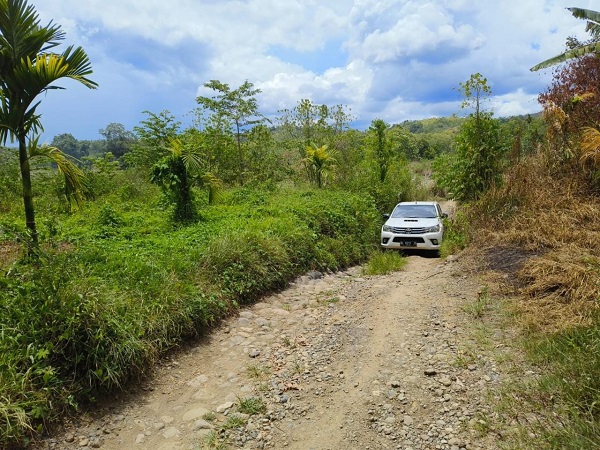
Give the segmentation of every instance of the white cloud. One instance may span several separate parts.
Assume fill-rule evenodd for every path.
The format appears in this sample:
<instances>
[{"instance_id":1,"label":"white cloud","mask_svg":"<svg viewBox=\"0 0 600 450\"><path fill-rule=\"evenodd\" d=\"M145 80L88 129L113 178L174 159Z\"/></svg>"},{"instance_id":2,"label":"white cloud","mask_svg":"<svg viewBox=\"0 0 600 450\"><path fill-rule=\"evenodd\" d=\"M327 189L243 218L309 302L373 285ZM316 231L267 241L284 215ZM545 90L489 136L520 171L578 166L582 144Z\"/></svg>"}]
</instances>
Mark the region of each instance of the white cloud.
<instances>
[{"instance_id":1,"label":"white cloud","mask_svg":"<svg viewBox=\"0 0 600 450\"><path fill-rule=\"evenodd\" d=\"M530 94L526 93L521 89L514 92L494 97L492 101L492 108L496 116L503 117L517 115L524 115L538 112L540 109L537 99L537 94Z\"/></svg>"},{"instance_id":2,"label":"white cloud","mask_svg":"<svg viewBox=\"0 0 600 450\"><path fill-rule=\"evenodd\" d=\"M480 72L487 77L496 95L496 116L537 110L535 98L550 80L550 72L530 73L529 67L562 51L567 36L574 35L585 38L585 23L572 17L564 8L572 4L566 0L521 0L517 7L513 2L484 0L287 0L179 0L175 2L155 0L45 0L37 7L44 23L52 19L67 31L67 42L82 45L90 56L100 89L95 93L69 83L67 91L52 93L42 103L45 111L60 111L43 116L48 134L70 131L78 138L97 138L89 131L105 127L109 122L123 122L129 130L143 118L141 111L147 109L157 113L166 108L179 115L191 110L203 83L211 79L218 79L235 87L247 79L263 91L259 98L263 114L273 117L281 109L294 107L303 97L319 103L348 105L361 122L367 123L377 116L391 122L460 112L458 95L453 89L473 73ZM597 10L592 0L581 0L578 6ZM89 111L72 112L83 106Z\"/></svg>"},{"instance_id":3,"label":"white cloud","mask_svg":"<svg viewBox=\"0 0 600 450\"><path fill-rule=\"evenodd\" d=\"M440 4L413 2L409 1L399 8L398 2L391 2L385 9L377 2L364 2L360 8L354 7L353 18L358 21L360 32L355 36L351 45L356 57L372 61L377 64L398 61L411 58L431 59L434 52L439 52L445 55L434 55L436 60L451 58L457 52L467 52L482 46L484 39L473 28L470 24L457 24L453 15Z\"/></svg>"}]
</instances>

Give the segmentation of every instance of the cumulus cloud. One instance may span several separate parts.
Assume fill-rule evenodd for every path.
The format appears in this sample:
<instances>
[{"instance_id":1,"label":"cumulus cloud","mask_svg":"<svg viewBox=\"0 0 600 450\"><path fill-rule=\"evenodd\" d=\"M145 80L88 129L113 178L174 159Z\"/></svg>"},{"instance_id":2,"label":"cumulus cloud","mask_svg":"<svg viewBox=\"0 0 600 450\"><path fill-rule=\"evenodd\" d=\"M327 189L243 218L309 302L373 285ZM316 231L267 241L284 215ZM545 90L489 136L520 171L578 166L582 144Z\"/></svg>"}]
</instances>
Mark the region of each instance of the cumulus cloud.
<instances>
[{"instance_id":1,"label":"cumulus cloud","mask_svg":"<svg viewBox=\"0 0 600 450\"><path fill-rule=\"evenodd\" d=\"M584 22L574 18L563 7L572 5L564 0L523 0L519 3L466 0L295 0L179 0L175 3L156 0L46 0L36 5L44 23L52 19L67 31L67 43L81 44L89 53L100 88L96 93L70 84L67 91L51 94L43 102L47 134L71 131L77 138L98 138L94 132L112 122L123 122L129 130L143 119L142 110L157 112L168 109L179 117L192 109L204 83L215 78L236 87L248 79L263 91L259 98L262 113L273 118L279 110L294 107L303 97L319 103L348 105L362 125L378 116L392 123L410 119L459 113L458 83L466 81L472 73L479 72L488 78L495 95L496 115L531 112L537 109L536 96L550 82L551 72L531 73L528 68L562 50L567 36L586 37ZM578 6L595 9L592 0L583 0Z\"/></svg>"},{"instance_id":2,"label":"cumulus cloud","mask_svg":"<svg viewBox=\"0 0 600 450\"><path fill-rule=\"evenodd\" d=\"M391 2L384 7L380 2L365 2L354 8L352 15L359 31L350 45L356 58L362 58L377 64L397 61L401 62L413 59L420 59L442 63L456 58L482 46L484 40L483 36L475 31L472 25L458 22L453 15L442 4L426 3L408 1L404 2Z\"/></svg>"}]
</instances>

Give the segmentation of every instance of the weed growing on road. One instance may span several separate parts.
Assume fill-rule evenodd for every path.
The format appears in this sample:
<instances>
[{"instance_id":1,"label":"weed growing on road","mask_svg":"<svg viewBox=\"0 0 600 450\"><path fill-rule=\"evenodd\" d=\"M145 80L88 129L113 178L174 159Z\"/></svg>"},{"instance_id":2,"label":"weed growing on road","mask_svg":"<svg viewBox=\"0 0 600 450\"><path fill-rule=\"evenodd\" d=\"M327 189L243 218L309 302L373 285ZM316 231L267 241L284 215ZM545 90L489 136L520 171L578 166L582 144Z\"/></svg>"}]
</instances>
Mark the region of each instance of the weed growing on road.
<instances>
[{"instance_id":1,"label":"weed growing on road","mask_svg":"<svg viewBox=\"0 0 600 450\"><path fill-rule=\"evenodd\" d=\"M325 293L320 294L317 299L317 303L322 306L326 306L330 304L338 303L340 299L336 296L333 296L332 293L328 292L323 292Z\"/></svg>"},{"instance_id":2,"label":"weed growing on road","mask_svg":"<svg viewBox=\"0 0 600 450\"><path fill-rule=\"evenodd\" d=\"M294 344L289 337L284 335L282 338L283 345L289 348L292 348L296 346Z\"/></svg>"},{"instance_id":3,"label":"weed growing on road","mask_svg":"<svg viewBox=\"0 0 600 450\"><path fill-rule=\"evenodd\" d=\"M467 368L471 365L475 364L477 360L477 356L473 349L474 348L467 348L458 351L456 358L454 362L454 366L461 368Z\"/></svg>"},{"instance_id":4,"label":"weed growing on road","mask_svg":"<svg viewBox=\"0 0 600 450\"><path fill-rule=\"evenodd\" d=\"M213 412L206 412L202 417L202 419L207 420L205 421L211 422L216 420L216 414Z\"/></svg>"},{"instance_id":5,"label":"weed growing on road","mask_svg":"<svg viewBox=\"0 0 600 450\"><path fill-rule=\"evenodd\" d=\"M407 262L407 260L397 251L377 251L371 255L368 262L363 268L363 274L368 275L383 275L403 269Z\"/></svg>"},{"instance_id":6,"label":"weed growing on road","mask_svg":"<svg viewBox=\"0 0 600 450\"><path fill-rule=\"evenodd\" d=\"M304 369L304 368L301 362L297 360L296 360L293 367L292 372L293 375L299 375Z\"/></svg>"},{"instance_id":7,"label":"weed growing on road","mask_svg":"<svg viewBox=\"0 0 600 450\"><path fill-rule=\"evenodd\" d=\"M259 380L263 379L269 375L271 371L269 367L258 365L251 365L246 368L246 373L248 377L252 379Z\"/></svg>"},{"instance_id":8,"label":"weed growing on road","mask_svg":"<svg viewBox=\"0 0 600 450\"><path fill-rule=\"evenodd\" d=\"M246 419L243 418L238 416L231 416L233 417L229 417L227 421L221 426L221 429L226 430L232 429L239 428L243 427L246 423Z\"/></svg>"},{"instance_id":9,"label":"weed growing on road","mask_svg":"<svg viewBox=\"0 0 600 450\"><path fill-rule=\"evenodd\" d=\"M484 314L488 311L490 307L490 303L489 292L487 285L478 293L478 297L473 303L465 304L462 308L464 312L465 312L474 318L479 319L483 318Z\"/></svg>"},{"instance_id":10,"label":"weed growing on road","mask_svg":"<svg viewBox=\"0 0 600 450\"><path fill-rule=\"evenodd\" d=\"M214 431L212 431L205 437L199 445L198 450L228 450L231 448L222 440L221 440L218 433Z\"/></svg>"},{"instance_id":11,"label":"weed growing on road","mask_svg":"<svg viewBox=\"0 0 600 450\"><path fill-rule=\"evenodd\" d=\"M257 397L248 397L244 398L238 398L238 402L239 404L238 408L240 412L245 414L254 415L266 412L267 408L263 400Z\"/></svg>"}]
</instances>

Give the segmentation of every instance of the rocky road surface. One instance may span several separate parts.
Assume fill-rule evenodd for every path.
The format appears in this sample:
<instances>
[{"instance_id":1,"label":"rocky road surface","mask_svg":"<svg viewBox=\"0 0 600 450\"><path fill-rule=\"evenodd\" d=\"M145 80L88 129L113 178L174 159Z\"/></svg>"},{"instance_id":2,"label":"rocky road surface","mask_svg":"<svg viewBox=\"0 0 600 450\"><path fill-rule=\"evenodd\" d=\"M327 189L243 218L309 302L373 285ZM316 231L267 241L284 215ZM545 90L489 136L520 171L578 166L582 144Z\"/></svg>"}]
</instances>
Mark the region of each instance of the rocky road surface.
<instances>
[{"instance_id":1,"label":"rocky road surface","mask_svg":"<svg viewBox=\"0 0 600 450\"><path fill-rule=\"evenodd\" d=\"M502 349L501 339L477 337L477 320L472 312L482 294L480 284L462 268L460 259L445 260L411 254L405 270L384 276L362 276L360 267L334 274L310 273L291 284L288 289L241 311L205 339L165 360L150 379L133 394L118 394L110 401L66 424L64 429L39 445L42 450L137 449L177 450L224 449L271 449L334 450L343 449L462 450L498 448L490 434L480 433L491 413L487 399L504 376L496 365L493 354Z\"/></svg>"}]
</instances>

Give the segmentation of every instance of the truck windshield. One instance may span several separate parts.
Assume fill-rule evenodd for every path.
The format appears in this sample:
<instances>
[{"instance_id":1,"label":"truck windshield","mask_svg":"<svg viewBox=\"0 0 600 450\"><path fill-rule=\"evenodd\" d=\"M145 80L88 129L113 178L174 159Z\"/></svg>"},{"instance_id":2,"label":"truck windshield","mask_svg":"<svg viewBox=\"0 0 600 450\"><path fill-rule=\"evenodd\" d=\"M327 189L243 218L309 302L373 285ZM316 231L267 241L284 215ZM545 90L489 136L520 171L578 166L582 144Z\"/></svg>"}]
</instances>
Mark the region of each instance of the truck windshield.
<instances>
[{"instance_id":1,"label":"truck windshield","mask_svg":"<svg viewBox=\"0 0 600 450\"><path fill-rule=\"evenodd\" d=\"M435 205L398 205L392 213L391 218L437 218L437 211Z\"/></svg>"}]
</instances>

